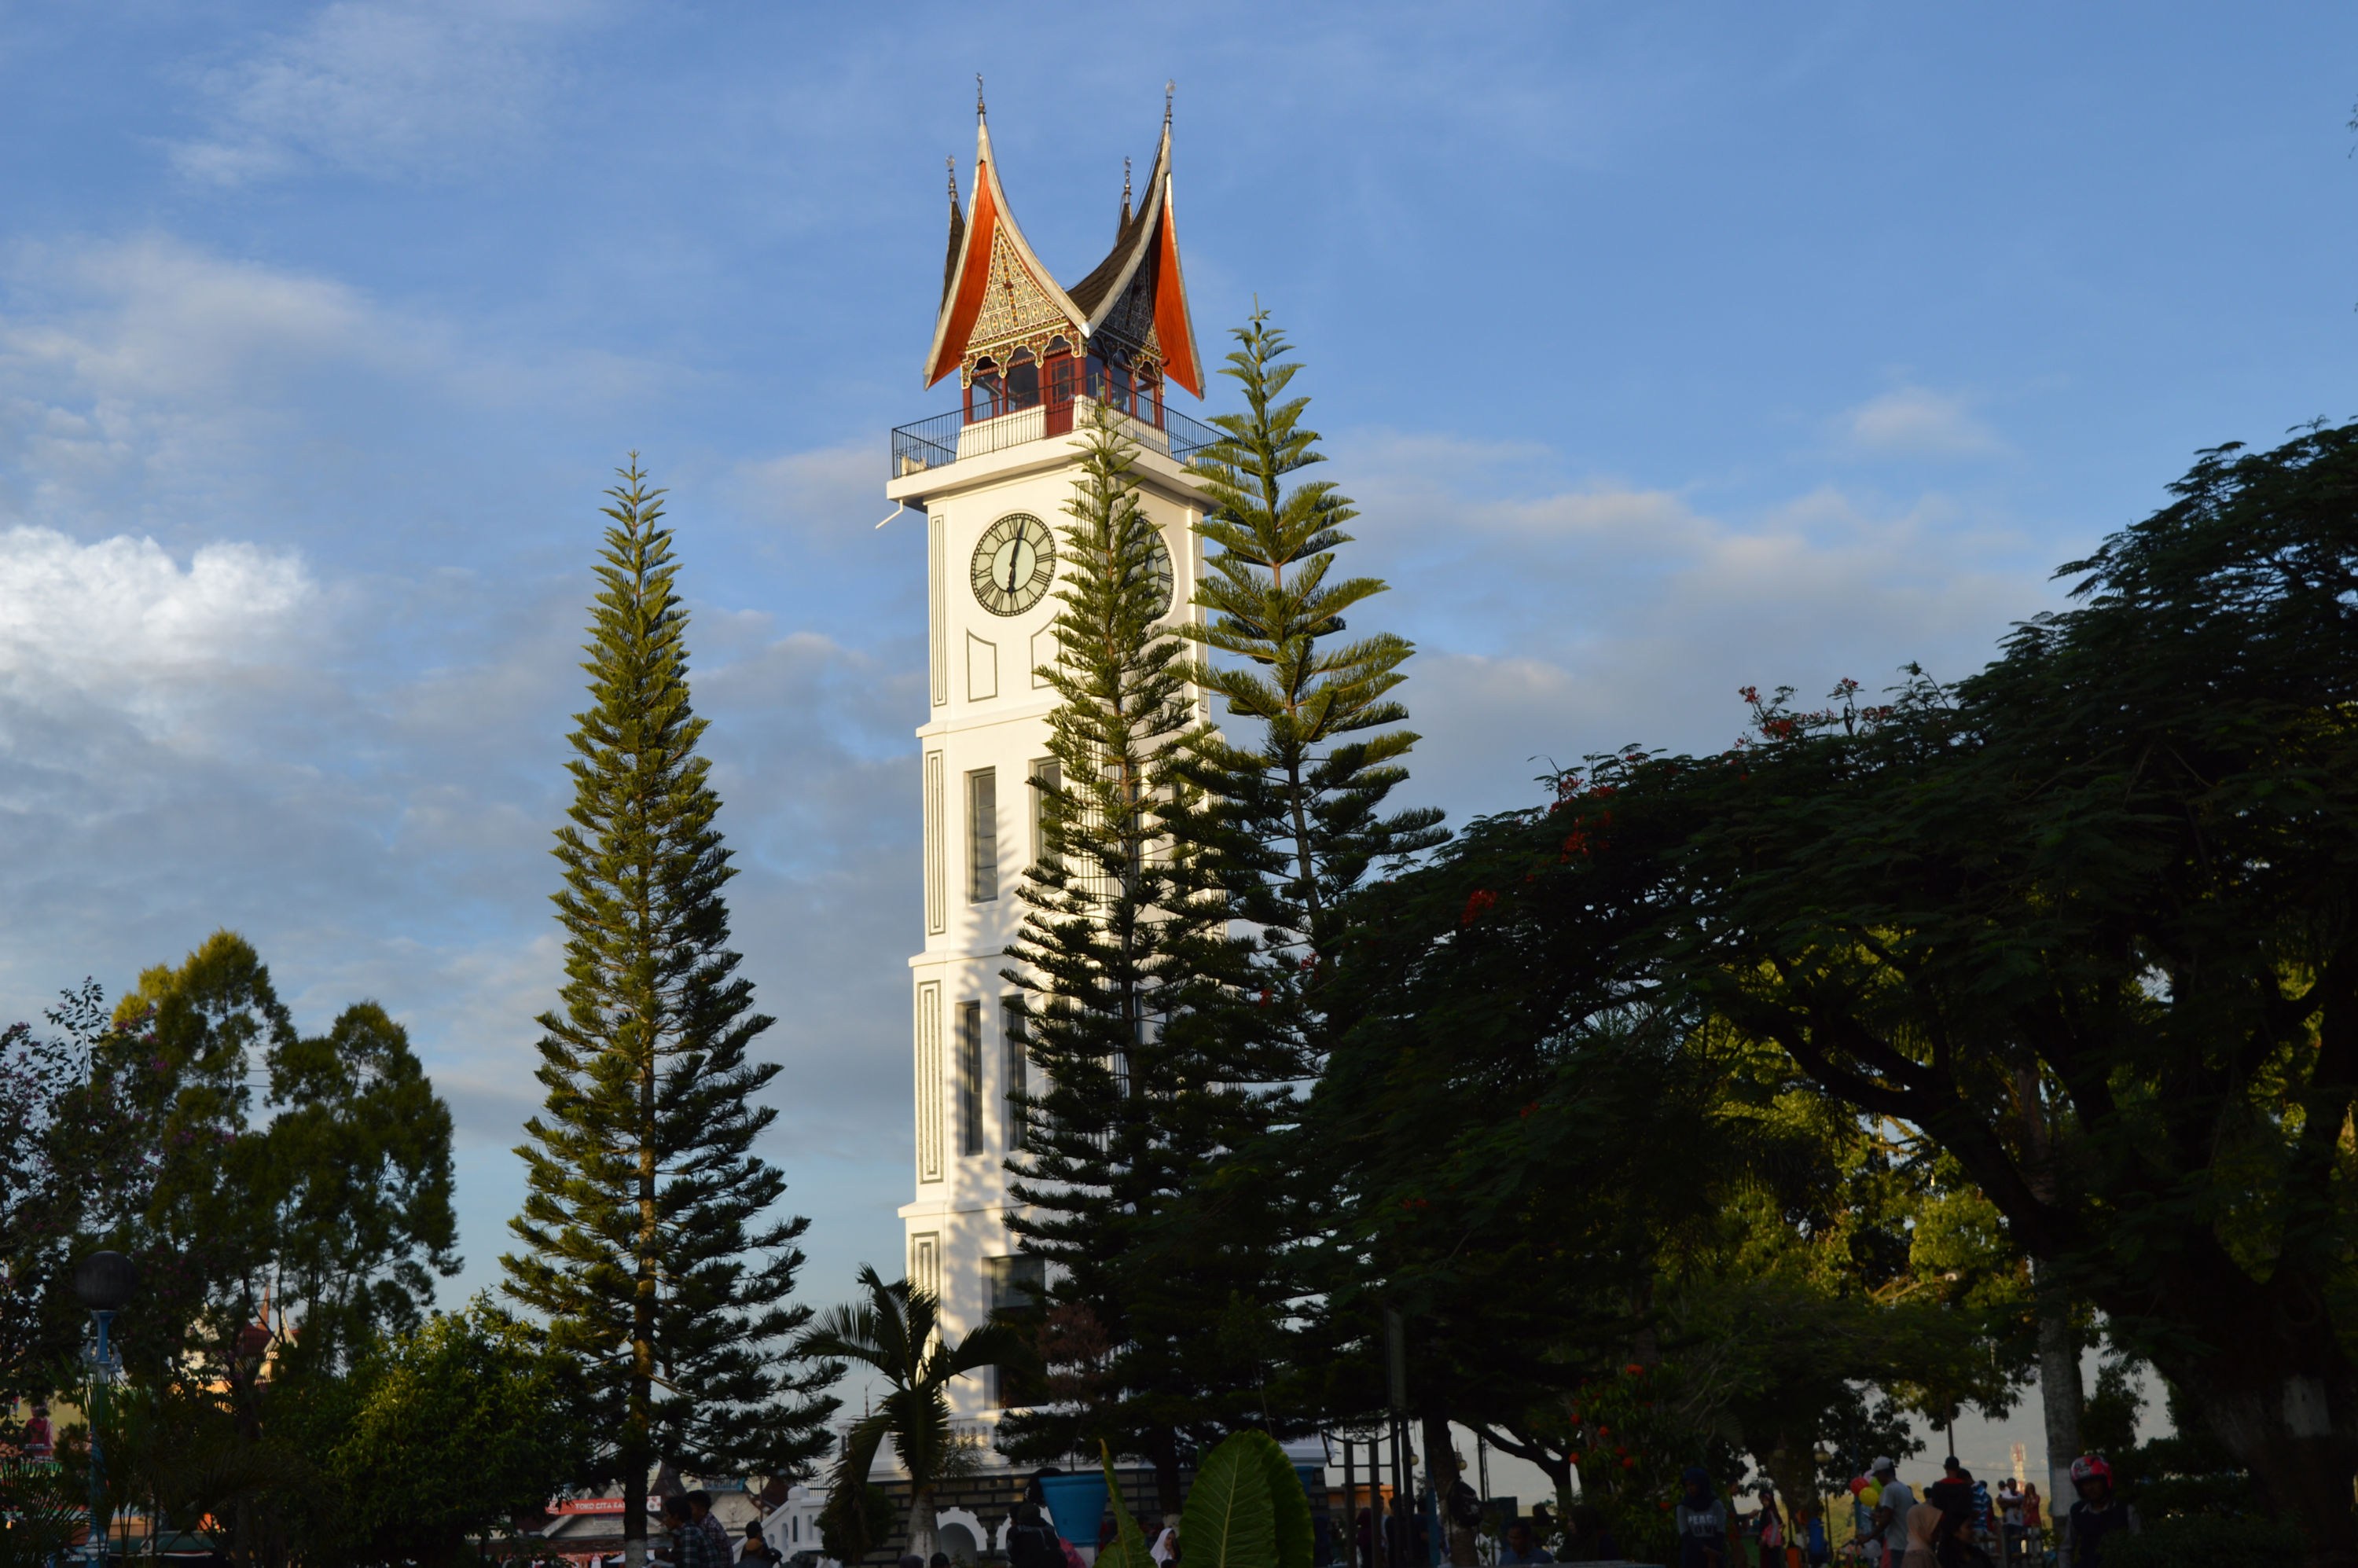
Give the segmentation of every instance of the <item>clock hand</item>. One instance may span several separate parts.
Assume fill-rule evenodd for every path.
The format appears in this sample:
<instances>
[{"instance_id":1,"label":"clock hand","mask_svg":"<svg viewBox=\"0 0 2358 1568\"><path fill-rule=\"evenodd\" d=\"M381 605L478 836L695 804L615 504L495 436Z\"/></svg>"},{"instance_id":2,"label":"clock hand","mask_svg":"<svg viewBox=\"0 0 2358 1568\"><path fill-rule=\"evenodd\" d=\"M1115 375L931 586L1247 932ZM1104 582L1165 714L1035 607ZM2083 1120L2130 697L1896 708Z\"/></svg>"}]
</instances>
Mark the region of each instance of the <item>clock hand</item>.
<instances>
[{"instance_id":1,"label":"clock hand","mask_svg":"<svg viewBox=\"0 0 2358 1568\"><path fill-rule=\"evenodd\" d=\"M1011 593L1015 590L1017 568L1020 561L1020 549L1010 549L1010 566L1006 591Z\"/></svg>"}]
</instances>

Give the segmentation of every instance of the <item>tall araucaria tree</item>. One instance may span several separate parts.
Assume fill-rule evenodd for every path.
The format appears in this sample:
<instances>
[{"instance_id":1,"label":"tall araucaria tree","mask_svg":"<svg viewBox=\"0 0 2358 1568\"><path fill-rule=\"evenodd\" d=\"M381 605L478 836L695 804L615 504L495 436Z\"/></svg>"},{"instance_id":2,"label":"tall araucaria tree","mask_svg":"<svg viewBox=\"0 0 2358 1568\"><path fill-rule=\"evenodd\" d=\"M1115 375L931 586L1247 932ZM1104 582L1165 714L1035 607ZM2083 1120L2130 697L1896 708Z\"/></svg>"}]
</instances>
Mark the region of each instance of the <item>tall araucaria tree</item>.
<instances>
[{"instance_id":1,"label":"tall araucaria tree","mask_svg":"<svg viewBox=\"0 0 2358 1568\"><path fill-rule=\"evenodd\" d=\"M1258 1016L1265 1032L1294 1047L1296 1076L1314 1072L1325 1045L1319 993L1347 922L1345 905L1374 865L1429 849L1444 838L1437 808L1383 813L1386 797L1408 776L1401 761L1416 741L1405 707L1392 697L1413 645L1395 633L1374 631L1345 642L1346 615L1388 588L1373 577L1329 578L1354 506L1331 482L1314 480L1286 487L1289 476L1324 460L1316 434L1301 424L1309 398L1285 395L1301 364L1282 362L1292 351L1282 333L1257 310L1221 372L1240 386L1248 411L1212 420L1225 434L1192 464L1194 479L1213 504L1198 528L1215 550L1195 600L1211 613L1206 623L1179 629L1211 654L1188 667L1187 676L1217 697L1229 721L1202 745L1190 778L1219 803L1211 837L1240 899L1237 913L1258 931L1264 962L1254 989L1269 995Z\"/></svg>"},{"instance_id":2,"label":"tall araucaria tree","mask_svg":"<svg viewBox=\"0 0 2358 1568\"><path fill-rule=\"evenodd\" d=\"M634 456L612 490L587 651L591 703L572 734L575 801L557 838L565 887L554 896L568 944L560 1006L538 1019L546 1110L526 1124L527 1201L511 1227L524 1249L503 1257L506 1294L546 1316L553 1345L583 1359L600 1430L611 1436L601 1467L623 1484L626 1562L644 1562L645 1498L651 1466L660 1459L692 1472L798 1472L826 1448L835 1365L798 1358L789 1343L811 1314L791 1299L806 1219L773 1214L785 1182L752 1148L777 1113L753 1100L781 1068L748 1054L773 1020L753 1011L752 982L738 974L722 890L734 872L715 820L720 805L697 747L707 723L693 713L671 531Z\"/></svg>"},{"instance_id":3,"label":"tall araucaria tree","mask_svg":"<svg viewBox=\"0 0 2358 1568\"><path fill-rule=\"evenodd\" d=\"M1265 1324L1277 1309L1266 1254L1240 1235L1195 1241L1174 1233L1170 1219L1223 1152L1260 1134L1270 1100L1219 1054L1217 1019L1234 1004L1240 949L1228 935L1229 907L1205 857L1174 827L1203 804L1176 764L1201 735L1184 671L1184 645L1170 632L1157 527L1141 508L1130 468L1136 449L1107 417L1095 427L1062 535L1060 663L1042 668L1057 693L1049 744L1060 776L1040 788L1044 853L1022 885L1027 911L1006 978L1022 990L1030 1052L1048 1087L1025 1104L1023 1148L1008 1161L1019 1209L1008 1220L1026 1251L1055 1262L1049 1320L1109 1348L1085 1398L1008 1418L1001 1447L1043 1458L1103 1442L1152 1465L1165 1511L1177 1510L1182 1467L1222 1433L1263 1418L1260 1372L1229 1325Z\"/></svg>"},{"instance_id":4,"label":"tall araucaria tree","mask_svg":"<svg viewBox=\"0 0 2358 1568\"><path fill-rule=\"evenodd\" d=\"M1353 919L1350 905L1373 869L1417 855L1445 838L1437 809L1385 810L1416 739L1395 693L1413 646L1394 633L1346 630L1385 583L1333 572L1354 508L1331 482L1293 477L1325 460L1303 419L1309 399L1287 393L1300 368L1283 334L1256 310L1222 372L1242 391L1246 411L1213 419L1225 436L1198 455L1192 477L1212 503L1198 529L1214 552L1195 600L1208 618L1181 629L1203 651L1187 675L1218 701L1220 730L1195 748L1184 776L1211 804L1184 825L1222 875L1255 948L1240 991L1253 1005L1229 1011L1224 1048L1240 1081L1277 1089L1318 1076L1347 1024L1333 983ZM1307 1260L1303 1244L1335 1231L1334 1188L1299 1120L1301 1101L1292 1099L1275 1136L1232 1144L1217 1173L1192 1194L1188 1228L1211 1237L1240 1229L1281 1238L1295 1264ZM1335 1287L1363 1280L1366 1260L1351 1257L1336 1279L1299 1279L1295 1294L1338 1321L1309 1337L1329 1347L1365 1335L1364 1305ZM1294 1356L1305 1382L1318 1382L1317 1356Z\"/></svg>"}]
</instances>

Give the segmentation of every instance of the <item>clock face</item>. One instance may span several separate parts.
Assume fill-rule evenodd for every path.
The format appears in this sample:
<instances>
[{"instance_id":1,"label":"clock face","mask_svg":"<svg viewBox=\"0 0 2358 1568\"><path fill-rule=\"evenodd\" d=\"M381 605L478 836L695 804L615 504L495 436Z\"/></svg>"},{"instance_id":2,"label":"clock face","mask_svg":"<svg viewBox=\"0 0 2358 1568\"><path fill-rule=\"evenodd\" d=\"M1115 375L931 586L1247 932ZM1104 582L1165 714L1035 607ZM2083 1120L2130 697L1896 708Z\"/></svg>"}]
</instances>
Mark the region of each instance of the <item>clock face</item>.
<instances>
[{"instance_id":1,"label":"clock face","mask_svg":"<svg viewBox=\"0 0 2358 1568\"><path fill-rule=\"evenodd\" d=\"M1152 540L1152 566L1156 593L1154 617L1159 620L1172 609L1174 586L1174 570L1172 557L1159 532Z\"/></svg>"},{"instance_id":2,"label":"clock face","mask_svg":"<svg viewBox=\"0 0 2358 1568\"><path fill-rule=\"evenodd\" d=\"M1041 520L1027 514L1012 514L997 521L985 532L973 553L970 570L972 589L979 604L992 614L1011 617L1033 609L1044 595L1054 577L1055 548L1052 532Z\"/></svg>"}]
</instances>

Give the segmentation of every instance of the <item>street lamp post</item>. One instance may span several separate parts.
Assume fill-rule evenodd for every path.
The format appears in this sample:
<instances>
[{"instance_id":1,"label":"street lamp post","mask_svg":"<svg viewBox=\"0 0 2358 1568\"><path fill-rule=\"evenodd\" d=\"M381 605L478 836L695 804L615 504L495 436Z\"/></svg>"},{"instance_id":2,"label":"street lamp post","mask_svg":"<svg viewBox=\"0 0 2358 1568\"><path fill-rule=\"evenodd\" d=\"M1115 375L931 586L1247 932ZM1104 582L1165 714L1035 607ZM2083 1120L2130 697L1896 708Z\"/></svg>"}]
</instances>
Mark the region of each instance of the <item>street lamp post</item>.
<instances>
[{"instance_id":1,"label":"street lamp post","mask_svg":"<svg viewBox=\"0 0 2358 1568\"><path fill-rule=\"evenodd\" d=\"M75 1290L82 1304L92 1312L95 1328L92 1406L88 1413L91 1465L89 1555L92 1563L103 1563L106 1543L100 1529L103 1508L103 1458L99 1430L108 1390L120 1360L109 1341L112 1321L135 1293L138 1282L137 1265L118 1251L102 1250L84 1258L75 1271Z\"/></svg>"}]
</instances>

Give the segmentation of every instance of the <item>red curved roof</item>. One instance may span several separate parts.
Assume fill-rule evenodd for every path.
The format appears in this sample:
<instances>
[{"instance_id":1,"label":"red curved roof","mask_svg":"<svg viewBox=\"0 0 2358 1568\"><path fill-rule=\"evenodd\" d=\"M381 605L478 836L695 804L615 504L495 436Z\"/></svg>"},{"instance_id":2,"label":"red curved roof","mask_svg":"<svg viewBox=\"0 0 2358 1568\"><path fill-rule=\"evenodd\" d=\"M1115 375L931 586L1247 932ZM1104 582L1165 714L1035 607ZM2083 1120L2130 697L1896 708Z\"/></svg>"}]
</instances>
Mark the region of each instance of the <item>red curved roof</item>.
<instances>
[{"instance_id":1,"label":"red curved roof","mask_svg":"<svg viewBox=\"0 0 2358 1568\"><path fill-rule=\"evenodd\" d=\"M1063 317L1077 341L1109 338L1134 351L1151 349L1161 358L1165 377L1199 397L1203 395L1202 370L1176 243L1170 168L1171 128L1167 114L1141 201L1121 225L1113 248L1103 260L1068 291L1058 286L1024 239L1008 207L985 122L979 123L975 189L970 217L961 218L953 196L948 258L944 293L923 379L930 386L958 367L973 346L993 274L994 256L1001 257L1001 280L1012 290L1008 270L1019 272L1055 313Z\"/></svg>"}]
</instances>

